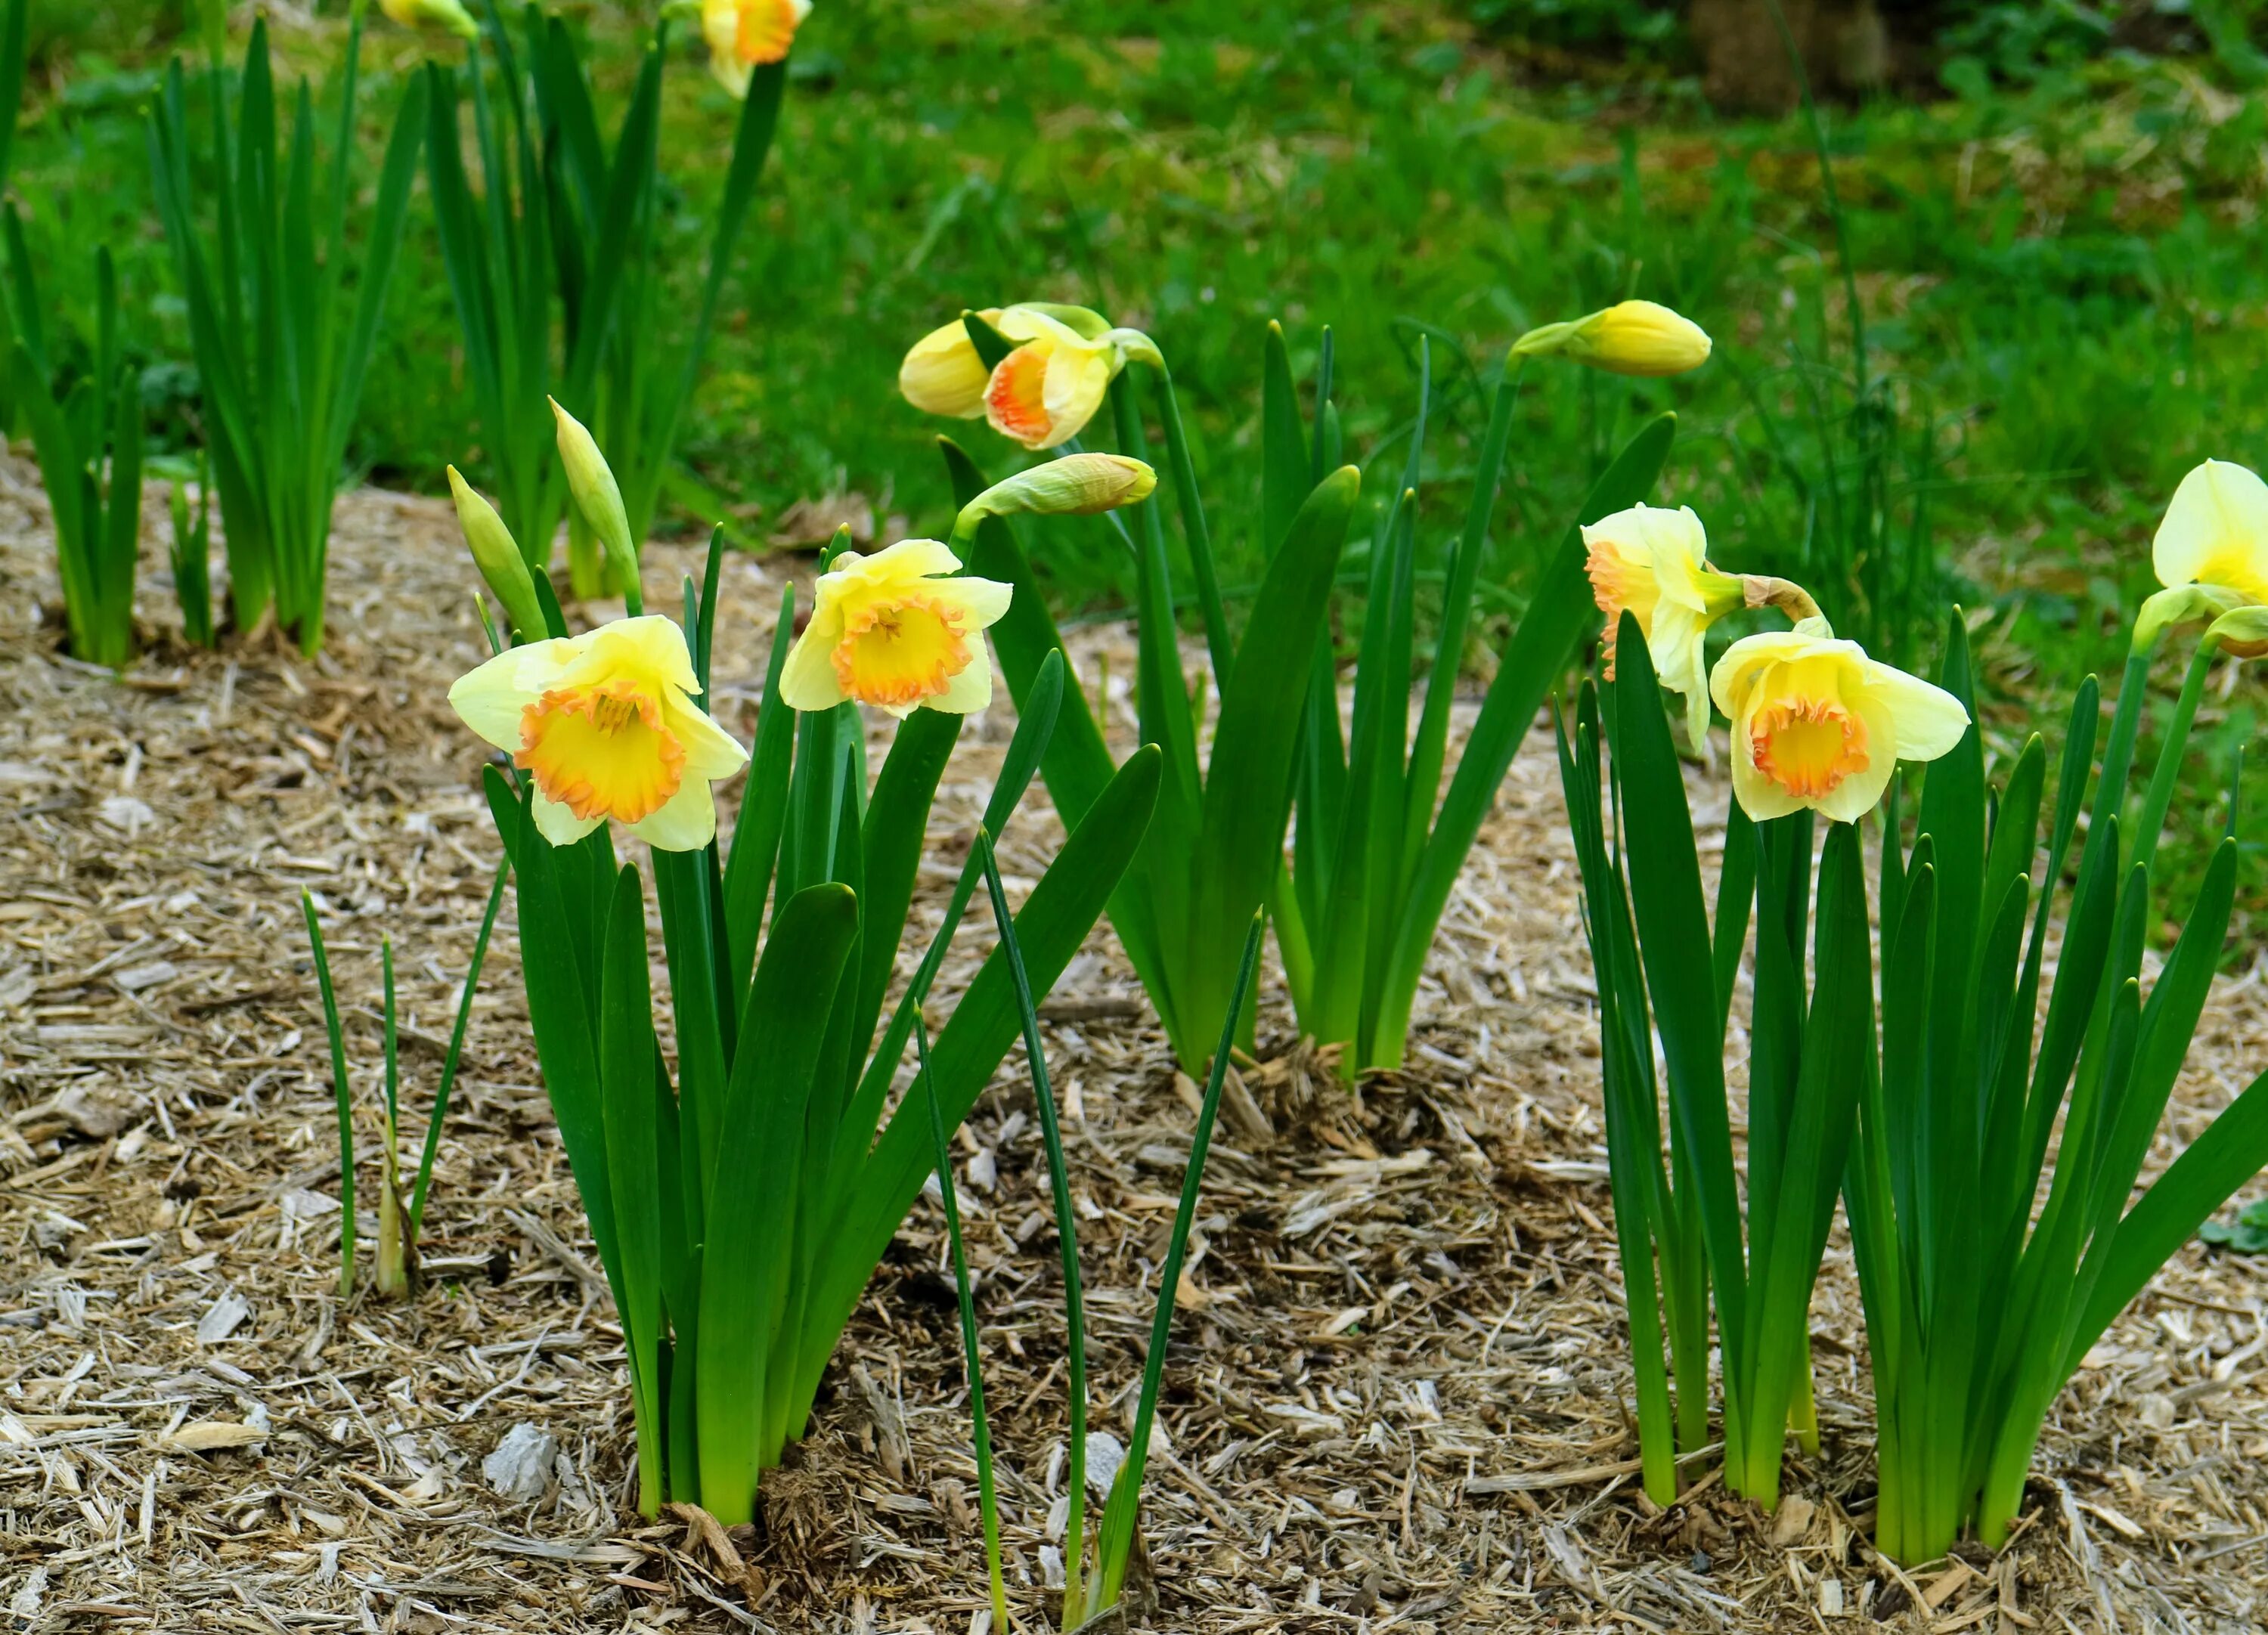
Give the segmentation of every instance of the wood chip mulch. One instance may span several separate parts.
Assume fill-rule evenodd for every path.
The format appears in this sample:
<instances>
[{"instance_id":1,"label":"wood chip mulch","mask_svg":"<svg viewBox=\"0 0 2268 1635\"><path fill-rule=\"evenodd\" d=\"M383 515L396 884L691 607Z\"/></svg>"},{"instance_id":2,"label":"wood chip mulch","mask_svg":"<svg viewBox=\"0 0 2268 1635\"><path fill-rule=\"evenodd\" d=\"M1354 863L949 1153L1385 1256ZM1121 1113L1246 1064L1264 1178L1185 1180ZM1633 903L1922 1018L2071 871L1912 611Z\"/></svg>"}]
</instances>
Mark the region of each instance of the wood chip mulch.
<instances>
[{"instance_id":1,"label":"wood chip mulch","mask_svg":"<svg viewBox=\"0 0 2268 1635\"><path fill-rule=\"evenodd\" d=\"M393 936L402 994L409 1123L422 1120L497 851L475 782L481 754L445 708L446 686L482 652L448 508L368 490L339 505L329 647L311 661L257 636L208 654L179 644L154 503L142 600L151 650L122 679L60 657L48 512L26 462L0 459L0 1594L11 1630L981 1631L988 1626L964 1386L939 1213L917 1204L845 1337L799 1457L766 1479L761 1526L728 1534L696 1512L644 1523L631 1506L624 1355L528 1046L509 906L484 978L427 1221L427 1287L408 1301L335 1298L339 1173L322 1025L296 902L304 887L323 905L363 1108L360 1199L376 1195L379 940ZM1904 1574L1871 1550L1870 1403L1854 1280L1838 1235L1813 1315L1825 1455L1792 1463L1778 1516L1728 1501L1709 1476L1667 1513L1639 1494L1587 972L1549 740L1531 737L1447 912L1408 1070L1349 1092L1302 1046L1272 985L1241 1103L1216 1145L1174 1344L1145 1514L1149 1572L1122 1628L1180 1631L2239 1631L2260 1628L2268 1571L2268 1291L2251 1263L2188 1248L2098 1349L2056 1409L2014 1543ZM1091 1301L1096 1426L1126 1435L1193 1098L1106 929L1050 999L1047 1042L1069 1131ZM1044 1163L1019 1052L957 1138L1004 1491L1012 1610L1025 1630L1052 1629L1066 1412ZM2152 1162L2159 1166L2257 1071L2268 1009L2257 974L2223 983ZM935 814L917 928L933 924L1010 725L1002 709L970 725ZM717 667L727 719L747 728L784 560L733 560ZM482 1462L512 1432L549 1455L540 1498L492 1491ZM1011 873L1035 877L1056 834L1037 788L1003 846ZM1091 682L1104 646L1121 729L1130 651L1114 630L1077 657ZM991 938L974 917L934 1004L940 1017ZM671 582L691 553L658 545L653 581ZM1696 802L1722 814L1723 787L1696 773Z\"/></svg>"}]
</instances>

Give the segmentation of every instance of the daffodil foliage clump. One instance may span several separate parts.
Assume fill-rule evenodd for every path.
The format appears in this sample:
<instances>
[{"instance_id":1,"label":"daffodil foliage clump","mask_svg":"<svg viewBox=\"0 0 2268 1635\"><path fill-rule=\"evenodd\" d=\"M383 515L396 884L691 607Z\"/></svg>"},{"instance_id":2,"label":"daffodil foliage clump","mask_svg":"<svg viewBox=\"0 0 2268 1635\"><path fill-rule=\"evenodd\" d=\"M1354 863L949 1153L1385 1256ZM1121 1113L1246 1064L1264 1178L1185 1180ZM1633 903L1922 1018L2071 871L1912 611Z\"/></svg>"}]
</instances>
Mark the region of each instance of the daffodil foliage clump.
<instances>
[{"instance_id":1,"label":"daffodil foliage clump","mask_svg":"<svg viewBox=\"0 0 2268 1635\"><path fill-rule=\"evenodd\" d=\"M684 586L684 623L642 610L637 558L614 475L581 424L560 410L557 444L575 506L630 594L630 615L574 637L493 508L458 480L468 542L512 625L497 654L452 689L457 713L512 766L486 772L489 799L517 879L524 977L538 1057L600 1256L623 1320L633 1390L641 1506L696 1501L727 1523L749 1520L759 1477L804 1430L824 1366L878 1259L932 1164L928 1108L893 1113L890 1091L930 985L982 870L977 847L910 987L887 1007L935 790L966 715L992 696L983 630L1008 605L1009 588L966 576L945 543L909 539L869 556L837 548L823 568L808 629L792 645L793 593L783 605L753 743L744 748L708 711L718 559L713 542L705 585ZM1132 856L1156 796L1158 756L1138 755L1097 794L1015 918L1029 980L1045 991L1072 956ZM996 950L926 1052L939 1116L958 1124L1016 1035L1019 1012L1010 972ZM1009 823L1051 733L1063 678L1058 659L1028 699L983 821L988 837ZM659 910L675 1038L665 1053L649 989L648 873ZM870 793L860 704L875 704L901 721ZM747 769L734 821L720 825L715 786ZM651 848L646 872L615 852L616 829ZM1003 505L1057 503L1027 487L1001 496Z\"/></svg>"},{"instance_id":2,"label":"daffodil foliage clump","mask_svg":"<svg viewBox=\"0 0 2268 1635\"><path fill-rule=\"evenodd\" d=\"M1646 1485L1665 1505L1679 1491L1679 1462L1708 1441L1710 1311L1721 1358L1724 1475L1731 1490L1773 1505L1787 1428L1815 1450L1806 1315L1838 1193L1844 1198L1864 1301L1879 1418L1879 1547L1908 1564L1941 1556L1965 1528L1995 1548L2007 1536L2046 1412L2088 1348L2176 1248L2268 1159L2268 1074L2255 1081L2152 1186L2134 1191L2221 956L2234 895L2235 811L2155 979L2144 985L2146 945L2171 907L2154 900L2152 871L2205 673L2217 656L2268 651L2268 492L2250 473L2208 463L2177 494L2157 545L2163 591L2146 605L2100 758L2096 682L2080 686L2052 783L2040 738L1989 770L1977 729L1965 624L1953 616L1936 684L1884 666L1832 634L1800 587L1717 571L1697 517L1638 509L1587 530L1594 598L1615 625L1604 691L1586 684L1561 749L1598 984L1609 1156L1633 1340ZM1733 793L1714 910L1707 902L1683 779L1658 689L1683 693L1697 749L1715 706L1731 720ZM2132 752L2157 643L2175 622L2208 616L2152 777L2135 802ZM1751 971L1745 1185L1734 1160L1727 1086L1734 981ZM1707 630L1739 608L1771 607L1792 615L1795 629L1745 636L1702 674ZM1911 836L1901 818L1898 762L1927 762ZM1859 824L1879 821L1879 893L1870 924ZM2064 938L2049 976L2047 931L2059 917Z\"/></svg>"}]
</instances>

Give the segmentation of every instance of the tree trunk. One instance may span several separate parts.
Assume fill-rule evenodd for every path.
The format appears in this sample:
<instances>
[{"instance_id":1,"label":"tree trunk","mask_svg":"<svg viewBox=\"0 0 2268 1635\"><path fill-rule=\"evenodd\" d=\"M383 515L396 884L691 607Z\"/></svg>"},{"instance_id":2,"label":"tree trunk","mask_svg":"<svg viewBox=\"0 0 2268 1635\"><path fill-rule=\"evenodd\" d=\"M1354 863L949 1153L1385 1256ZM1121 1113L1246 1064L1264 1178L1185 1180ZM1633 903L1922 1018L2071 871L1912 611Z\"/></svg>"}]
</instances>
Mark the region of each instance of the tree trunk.
<instances>
[{"instance_id":1,"label":"tree trunk","mask_svg":"<svg viewBox=\"0 0 2268 1635\"><path fill-rule=\"evenodd\" d=\"M1745 112L1782 112L1796 105L1799 92L1786 41L1774 18L1771 0L1693 0L1688 26L1704 65L1705 93L1719 108ZM1888 33L1876 0L1779 0L1780 9L1815 94L1852 95L1875 89L1887 77L1889 55Z\"/></svg>"}]
</instances>

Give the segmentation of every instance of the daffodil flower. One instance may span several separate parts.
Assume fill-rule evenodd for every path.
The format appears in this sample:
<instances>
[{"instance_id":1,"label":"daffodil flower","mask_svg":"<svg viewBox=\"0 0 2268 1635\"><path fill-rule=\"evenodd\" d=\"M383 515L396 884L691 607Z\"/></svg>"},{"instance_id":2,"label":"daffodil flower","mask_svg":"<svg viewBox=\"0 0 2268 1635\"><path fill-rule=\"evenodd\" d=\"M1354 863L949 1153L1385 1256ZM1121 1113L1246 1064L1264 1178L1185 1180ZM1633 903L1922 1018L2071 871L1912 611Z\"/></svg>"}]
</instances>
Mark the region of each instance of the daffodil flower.
<instances>
[{"instance_id":1,"label":"daffodil flower","mask_svg":"<svg viewBox=\"0 0 2268 1635\"><path fill-rule=\"evenodd\" d=\"M2250 468L2209 459L2192 469L2177 487L2154 540L2153 564L2164 590L2149 597L2137 615L2133 651L2146 652L2166 626L2194 618L2214 618L2238 608L2268 604L2268 485Z\"/></svg>"},{"instance_id":2,"label":"daffodil flower","mask_svg":"<svg viewBox=\"0 0 2268 1635\"><path fill-rule=\"evenodd\" d=\"M788 54L797 31L812 9L811 0L702 0L703 33L710 48L712 76L735 98L745 99L755 67L783 61Z\"/></svg>"},{"instance_id":3,"label":"daffodil flower","mask_svg":"<svg viewBox=\"0 0 2268 1635\"><path fill-rule=\"evenodd\" d=\"M1735 795L1750 818L1761 822L1808 806L1837 821L1854 822L1878 802L1898 761L1927 762L1947 754L1959 742L1969 724L1968 711L1952 694L1868 657L1857 643L1832 637L1823 620L1806 619L1794 630L1753 635L1734 644L1711 672L1711 687L1717 706L1733 723L1733 777Z\"/></svg>"},{"instance_id":4,"label":"daffodil flower","mask_svg":"<svg viewBox=\"0 0 2268 1635\"><path fill-rule=\"evenodd\" d=\"M571 844L611 818L660 851L692 851L706 845L717 832L711 784L735 773L747 761L747 752L692 701L700 690L682 631L665 615L649 615L612 622L580 637L546 640L509 650L460 678L449 692L451 704L473 732L512 756L534 780L533 814L538 830L555 845Z\"/></svg>"},{"instance_id":5,"label":"daffodil flower","mask_svg":"<svg viewBox=\"0 0 2268 1635\"><path fill-rule=\"evenodd\" d=\"M1686 372L1705 364L1713 349L1710 336L1696 324L1668 307L1646 300L1626 300L1579 320L1543 326L1526 334L1511 349L1513 357L1564 356L1612 372L1641 377L1658 377Z\"/></svg>"},{"instance_id":6,"label":"daffodil flower","mask_svg":"<svg viewBox=\"0 0 2268 1635\"><path fill-rule=\"evenodd\" d=\"M983 311L977 314L1014 346L989 372L961 321L939 327L914 345L901 365L900 389L909 403L928 412L960 418L985 417L997 431L1033 450L1053 448L1078 436L1101 407L1111 382L1130 360L1160 363L1155 344L1138 330L1111 327L1101 315L1081 307L1033 303Z\"/></svg>"},{"instance_id":7,"label":"daffodil flower","mask_svg":"<svg viewBox=\"0 0 2268 1635\"><path fill-rule=\"evenodd\" d=\"M1614 674L1614 644L1622 612L1634 615L1660 681L1686 700L1689 738L1697 753L1706 742L1710 696L1705 671L1705 637L1714 620L1745 605L1743 580L1713 571L1706 562L1707 541L1702 522L1689 506L1674 511L1638 504L1581 528L1595 602L1606 617L1606 674Z\"/></svg>"},{"instance_id":8,"label":"daffodil flower","mask_svg":"<svg viewBox=\"0 0 2268 1635\"><path fill-rule=\"evenodd\" d=\"M418 30L438 28L468 40L477 38L478 26L460 0L380 0L380 9L390 20L401 26Z\"/></svg>"},{"instance_id":9,"label":"daffodil flower","mask_svg":"<svg viewBox=\"0 0 2268 1635\"><path fill-rule=\"evenodd\" d=\"M783 701L799 711L825 711L849 699L881 708L902 718L921 707L962 714L986 707L993 692L990 661L982 632L1005 614L1012 593L1010 585L957 575L961 562L946 544L932 540L908 539L871 556L844 551L818 580L813 617L787 655L780 683Z\"/></svg>"}]
</instances>

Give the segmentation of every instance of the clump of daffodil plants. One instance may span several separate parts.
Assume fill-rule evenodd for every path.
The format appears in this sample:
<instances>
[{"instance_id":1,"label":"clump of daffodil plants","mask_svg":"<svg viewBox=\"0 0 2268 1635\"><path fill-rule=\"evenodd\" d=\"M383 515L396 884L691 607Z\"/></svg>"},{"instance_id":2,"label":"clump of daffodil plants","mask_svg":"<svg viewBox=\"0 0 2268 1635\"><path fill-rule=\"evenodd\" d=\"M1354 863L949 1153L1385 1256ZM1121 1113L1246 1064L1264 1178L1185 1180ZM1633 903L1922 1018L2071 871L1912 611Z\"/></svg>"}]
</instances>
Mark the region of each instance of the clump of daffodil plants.
<instances>
[{"instance_id":1,"label":"clump of daffodil plants","mask_svg":"<svg viewBox=\"0 0 2268 1635\"><path fill-rule=\"evenodd\" d=\"M668 190L659 166L663 70L670 44L666 18L658 24L611 149L602 141L590 75L569 21L528 3L518 46L494 6L485 55L475 43L460 69L435 59L427 65L429 182L471 389L504 519L537 573L549 571L558 522L568 520L570 585L578 597L617 591L599 542L567 499L565 475L554 457L547 394L563 401L594 426L622 477L625 510L635 536L650 528L777 123L790 48L808 0L703 0L699 8L712 74L740 106L699 296L686 323L675 324L659 259ZM396 19L475 39L480 32L454 0L402 0Z\"/></svg>"},{"instance_id":2,"label":"clump of daffodil plants","mask_svg":"<svg viewBox=\"0 0 2268 1635\"><path fill-rule=\"evenodd\" d=\"M468 542L511 623L496 655L455 684L450 702L473 732L512 762L485 773L489 799L516 877L524 978L539 1062L628 1343L642 1507L695 1501L728 1524L749 1520L760 1477L804 1431L825 1364L882 1250L933 1165L929 1108L892 1111L892 1091L931 983L983 870L973 854L912 983L887 1005L936 786L966 717L993 696L984 634L1011 604L1011 587L968 574L948 542L908 539L869 556L836 546L822 563L809 624L793 641L793 593L784 600L751 744L708 713L719 559L714 541L704 584L685 583L682 622L645 609L621 490L593 438L562 410L556 433L573 503L627 593L627 616L571 637L550 592L485 500L456 480ZM1135 853L1156 796L1158 755L1130 759L1083 810L1015 920L1029 981L1043 993L1067 964ZM946 1124L957 1126L1018 1033L1012 973L996 949L926 1050L927 1076ZM988 836L1007 827L1054 729L1061 661L1035 676L983 823ZM1045 474L1009 480L989 502L1010 510L1094 503L1094 485ZM665 1052L649 982L648 878L659 903L674 1039ZM869 788L862 705L895 716L895 738ZM715 786L747 770L733 821L720 825ZM649 848L645 869L616 853L616 831ZM1138 482L1110 485L1112 502L1147 491Z\"/></svg>"},{"instance_id":3,"label":"clump of daffodil plants","mask_svg":"<svg viewBox=\"0 0 2268 1635\"><path fill-rule=\"evenodd\" d=\"M1587 529L1588 576L1610 626L1605 686L1585 685L1559 743L1597 983L1610 1168L1633 1341L1643 1473L1650 1497L1667 1504L1708 1435L1709 1309L1715 1312L1727 1486L1771 1506L1789 1427L1815 1449L1806 1314L1838 1192L1844 1198L1864 1301L1879 1425L1878 1547L1909 1565L1941 1556L1966 1528L1995 1548L2007 1536L2046 1411L2091 1344L2196 1226L2268 1160L2268 1075L2256 1081L2148 1188L2134 1190L2220 957L2233 902L2235 812L2154 978L2145 984L2145 950L2169 908L2153 900L2152 866L2206 671L2218 655L2268 652L2268 488L2242 468L2209 462L2182 484L2156 541L2162 591L2145 605L2101 755L2097 683L2080 683L2053 776L2040 737L1987 768L1963 620L1952 616L1935 684L1882 665L1834 633L1800 587L1716 569L1693 514L1636 508ZM1660 688L1681 694L1697 749L1716 708L1730 721L1732 799L1712 913ZM2209 618L2139 804L2130 775L2154 653L2169 628ZM1745 636L1705 667L1706 632L1739 608L1772 607L1794 628ZM1734 1156L1727 1080L1746 1066L1746 1184ZM1911 830L1901 817L1900 762L1926 763ZM1878 893L1870 923L1860 824L1876 820ZM1752 985L1744 1048L1729 1024L1742 967ZM2047 933L2058 917L2064 932L2051 975Z\"/></svg>"},{"instance_id":4,"label":"clump of daffodil plants","mask_svg":"<svg viewBox=\"0 0 2268 1635\"><path fill-rule=\"evenodd\" d=\"M358 191L353 164L363 9L352 10L328 159L318 162L314 94L303 81L284 136L265 20L255 22L232 99L224 59L224 6L207 7L209 56L199 114L210 122L210 146L199 151L181 61L173 61L150 112L150 150L158 210L182 286L187 322L203 395L206 438L224 522L233 622L246 630L267 614L308 653L321 644L331 505L398 247L425 122L425 85L414 79L398 105L358 251L348 253L348 207Z\"/></svg>"},{"instance_id":5,"label":"clump of daffodil plants","mask_svg":"<svg viewBox=\"0 0 2268 1635\"><path fill-rule=\"evenodd\" d=\"M1116 535L1137 563L1138 735L1162 752L1166 770L1152 836L1110 909L1113 923L1185 1066L1199 1072L1228 999L1246 924L1256 907L1269 910L1301 1030L1341 1051L1345 1072L1400 1065L1424 964L1455 880L1521 740L1579 637L1582 548L1572 527L1546 556L1541 589L1507 645L1454 774L1446 777L1451 711L1526 358L1560 356L1627 375L1678 374L1707 359L1709 337L1689 320L1652 303L1635 301L1524 335L1506 359L1462 530L1438 551L1418 549L1419 490L1432 373L1422 365L1417 429L1404 469L1368 543L1351 726L1343 727L1329 618L1363 478L1344 459L1326 331L1309 425L1280 328L1270 326L1263 385L1260 485L1268 565L1241 638L1232 630L1216 571L1204 504L1166 359L1152 338L1082 308L1035 302L971 313L920 339L904 357L899 387L916 408L988 424L1023 449L1072 456L1105 409L1120 453L1146 460L1151 414L1160 429L1217 700L1210 755L1201 756L1207 689L1192 698L1182 678L1166 512L1153 505ZM980 568L1023 591L995 635L1011 687L1020 694L1061 640L1037 594L1025 547L1004 517L965 510L955 531ZM1045 771L1059 809L1079 811L1113 766L1094 711L1077 684ZM1674 426L1667 416L1642 431L1602 477L1577 520L1588 521L1645 496L1668 449ZM1416 585L1436 571L1445 587L1413 736ZM970 501L985 485L974 461L949 440L944 449L960 497Z\"/></svg>"}]
</instances>

